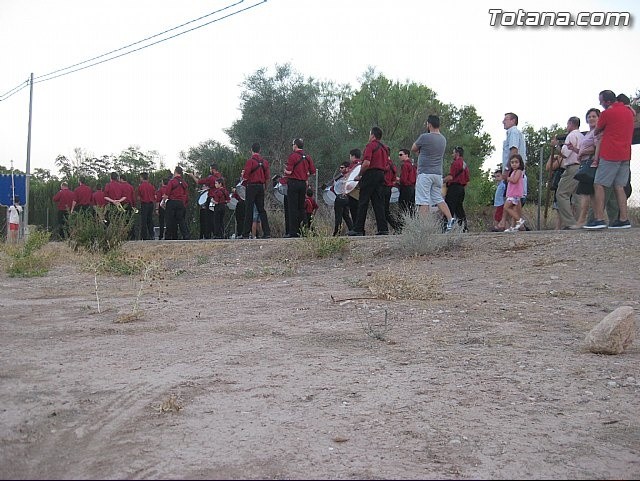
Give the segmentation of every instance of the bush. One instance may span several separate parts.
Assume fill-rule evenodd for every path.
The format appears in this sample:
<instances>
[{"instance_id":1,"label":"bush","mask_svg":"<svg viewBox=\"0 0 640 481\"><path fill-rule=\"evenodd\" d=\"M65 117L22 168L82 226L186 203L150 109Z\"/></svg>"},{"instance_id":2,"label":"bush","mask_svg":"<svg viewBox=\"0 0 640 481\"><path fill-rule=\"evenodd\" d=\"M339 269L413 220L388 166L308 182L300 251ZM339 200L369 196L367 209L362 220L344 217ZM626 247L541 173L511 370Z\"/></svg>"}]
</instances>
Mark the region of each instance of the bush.
<instances>
[{"instance_id":1,"label":"bush","mask_svg":"<svg viewBox=\"0 0 640 481\"><path fill-rule=\"evenodd\" d=\"M74 213L69 217L69 245L76 251L81 248L93 253L105 253L116 249L127 240L135 219L129 212L123 212L111 207L104 208L98 207L94 210L87 210Z\"/></svg>"},{"instance_id":2,"label":"bush","mask_svg":"<svg viewBox=\"0 0 640 481\"><path fill-rule=\"evenodd\" d=\"M45 231L33 230L27 237L21 248L13 249L7 251L12 258L7 270L9 277L35 277L44 276L48 271L48 257L35 254L50 241L50 233Z\"/></svg>"},{"instance_id":3,"label":"bush","mask_svg":"<svg viewBox=\"0 0 640 481\"><path fill-rule=\"evenodd\" d=\"M430 255L445 251L451 250L461 245L462 227L456 224L451 232L443 233L443 223L441 215L432 213L426 216L404 214L403 218L403 229L401 234L396 236L398 247L401 253L410 256Z\"/></svg>"},{"instance_id":4,"label":"bush","mask_svg":"<svg viewBox=\"0 0 640 481\"><path fill-rule=\"evenodd\" d=\"M344 237L334 237L330 235L325 231L323 232L317 227L312 230L303 227L301 231L302 235L301 239L305 250L310 257L321 258L326 258L345 251L349 244L349 240Z\"/></svg>"}]
</instances>

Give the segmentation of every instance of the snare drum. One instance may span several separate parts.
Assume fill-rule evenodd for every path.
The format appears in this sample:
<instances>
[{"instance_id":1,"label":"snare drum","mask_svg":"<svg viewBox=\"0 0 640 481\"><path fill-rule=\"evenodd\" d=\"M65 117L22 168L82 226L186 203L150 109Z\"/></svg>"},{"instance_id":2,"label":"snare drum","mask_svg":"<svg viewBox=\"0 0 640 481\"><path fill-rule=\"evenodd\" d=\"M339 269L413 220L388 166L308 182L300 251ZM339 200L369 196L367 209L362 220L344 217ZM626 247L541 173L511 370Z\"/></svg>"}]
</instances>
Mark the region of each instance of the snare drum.
<instances>
[{"instance_id":1,"label":"snare drum","mask_svg":"<svg viewBox=\"0 0 640 481\"><path fill-rule=\"evenodd\" d=\"M323 191L322 195L324 202L329 206L333 206L335 202L336 196L336 195L331 189L331 187L328 187Z\"/></svg>"},{"instance_id":2,"label":"snare drum","mask_svg":"<svg viewBox=\"0 0 640 481\"><path fill-rule=\"evenodd\" d=\"M246 186L241 183L238 183L235 188L238 195L243 201L246 200Z\"/></svg>"},{"instance_id":3,"label":"snare drum","mask_svg":"<svg viewBox=\"0 0 640 481\"><path fill-rule=\"evenodd\" d=\"M394 186L393 188L392 186L391 192L390 203L396 203L398 202L400 193L398 188Z\"/></svg>"},{"instance_id":4,"label":"snare drum","mask_svg":"<svg viewBox=\"0 0 640 481\"><path fill-rule=\"evenodd\" d=\"M345 193L357 199L359 196L359 181L354 179L360 174L361 165L357 165L348 173L347 180L345 184ZM357 189L358 191L357 193L353 192Z\"/></svg>"},{"instance_id":5,"label":"snare drum","mask_svg":"<svg viewBox=\"0 0 640 481\"><path fill-rule=\"evenodd\" d=\"M208 190L209 189L200 191L199 197L198 199L198 203L201 207L205 207L206 202L207 204L208 196Z\"/></svg>"},{"instance_id":6,"label":"snare drum","mask_svg":"<svg viewBox=\"0 0 640 481\"><path fill-rule=\"evenodd\" d=\"M282 204L284 204L284 196L287 195L287 184L282 184L281 182L277 182L275 186L274 187L274 195L277 200Z\"/></svg>"},{"instance_id":7,"label":"snare drum","mask_svg":"<svg viewBox=\"0 0 640 481\"><path fill-rule=\"evenodd\" d=\"M232 196L227 204L227 207L231 210L235 210L239 201L238 200L238 199Z\"/></svg>"}]
</instances>

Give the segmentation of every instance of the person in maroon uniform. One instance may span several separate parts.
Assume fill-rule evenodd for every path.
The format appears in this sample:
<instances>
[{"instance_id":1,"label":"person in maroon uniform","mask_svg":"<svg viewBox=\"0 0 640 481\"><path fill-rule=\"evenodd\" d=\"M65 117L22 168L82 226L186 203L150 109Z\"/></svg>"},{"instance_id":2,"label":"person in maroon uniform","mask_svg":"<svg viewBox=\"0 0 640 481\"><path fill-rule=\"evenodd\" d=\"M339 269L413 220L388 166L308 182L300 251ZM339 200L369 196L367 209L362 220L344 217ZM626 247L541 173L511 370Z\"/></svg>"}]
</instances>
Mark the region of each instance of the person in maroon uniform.
<instances>
[{"instance_id":1,"label":"person in maroon uniform","mask_svg":"<svg viewBox=\"0 0 640 481\"><path fill-rule=\"evenodd\" d=\"M53 197L53 202L57 205L58 217L58 230L60 240L67 238L68 218L72 208L75 197L73 191L69 190L67 182L62 182L61 188Z\"/></svg>"},{"instance_id":2,"label":"person in maroon uniform","mask_svg":"<svg viewBox=\"0 0 640 481\"><path fill-rule=\"evenodd\" d=\"M176 240L179 226L183 240L190 240L190 235L185 221L186 207L188 200L188 186L185 180L182 178L183 170L180 166L176 166L173 178L168 182L165 193L162 197L167 199L165 215L166 227L165 240Z\"/></svg>"},{"instance_id":3,"label":"person in maroon uniform","mask_svg":"<svg viewBox=\"0 0 640 481\"><path fill-rule=\"evenodd\" d=\"M253 219L253 209L255 204L258 211L263 231L263 238L271 238L270 228L266 211L264 205L264 198L267 180L270 179L270 170L268 161L260 155L261 146L257 142L252 145L251 152L251 157L245 162L243 178L247 182L245 204L245 215L243 232L240 238L249 238Z\"/></svg>"},{"instance_id":4,"label":"person in maroon uniform","mask_svg":"<svg viewBox=\"0 0 640 481\"><path fill-rule=\"evenodd\" d=\"M74 189L74 201L70 212L83 212L89 210L92 206L92 202L93 192L91 188L86 183L86 179L83 175L79 179L79 186Z\"/></svg>"},{"instance_id":5,"label":"person in maroon uniform","mask_svg":"<svg viewBox=\"0 0 640 481\"><path fill-rule=\"evenodd\" d=\"M358 203L358 211L353 230L347 233L351 236L363 236L369 204L371 202L375 214L377 229L376 235L388 235L389 231L384 209L384 201L382 193L384 182L384 174L389 156L389 148L381 142L383 133L381 128L376 126L371 129L368 143L364 150L360 174L355 180L359 180L360 191Z\"/></svg>"},{"instance_id":6,"label":"person in maroon uniform","mask_svg":"<svg viewBox=\"0 0 640 481\"><path fill-rule=\"evenodd\" d=\"M142 172L140 175L140 184L137 190L138 198L140 202L140 232L142 240L153 240L155 236L154 230L153 217L155 198L155 189L148 179L150 175L146 172Z\"/></svg>"},{"instance_id":7,"label":"person in maroon uniform","mask_svg":"<svg viewBox=\"0 0 640 481\"><path fill-rule=\"evenodd\" d=\"M224 217L230 197L229 193L225 187L223 178L218 178L215 182L215 187L211 198L214 209L214 220L213 224L214 234L213 239L224 239Z\"/></svg>"},{"instance_id":8,"label":"person in maroon uniform","mask_svg":"<svg viewBox=\"0 0 640 481\"><path fill-rule=\"evenodd\" d=\"M104 207L106 204L105 195L102 189L102 185L101 184L97 184L96 186L96 190L93 192L92 197L92 205L96 207Z\"/></svg>"},{"instance_id":9,"label":"person in maroon uniform","mask_svg":"<svg viewBox=\"0 0 640 481\"><path fill-rule=\"evenodd\" d=\"M313 223L313 218L316 212L319 207L314 197L314 191L309 187L306 191L305 204L304 202L305 216L305 225L307 229L311 230Z\"/></svg>"},{"instance_id":10,"label":"person in maroon uniform","mask_svg":"<svg viewBox=\"0 0 640 481\"><path fill-rule=\"evenodd\" d=\"M387 222L394 230L394 232L398 233L402 230L402 225L391 212L391 200L392 190L395 186L397 182L397 170L392 160L389 157L387 160L386 169L384 173L384 184L382 189L385 217Z\"/></svg>"},{"instance_id":11,"label":"person in maroon uniform","mask_svg":"<svg viewBox=\"0 0 640 481\"><path fill-rule=\"evenodd\" d=\"M312 175L316 173L316 169L312 159L303 149L304 144L302 139L298 138L293 141L292 146L293 152L288 158L284 172L287 179L287 190L289 217L289 227L288 234L284 237L299 237L301 226L305 219L305 197L307 189L307 182L310 174Z\"/></svg>"},{"instance_id":12,"label":"person in maroon uniform","mask_svg":"<svg viewBox=\"0 0 640 481\"><path fill-rule=\"evenodd\" d=\"M133 186L129 183L125 175L121 173L120 178L120 182L123 188L123 192L125 196L125 200L121 203L124 208L127 215L130 220L136 212L136 199L135 190ZM131 226L129 232L129 240L136 240L135 229L135 222L131 221Z\"/></svg>"},{"instance_id":13,"label":"person in maroon uniform","mask_svg":"<svg viewBox=\"0 0 640 481\"><path fill-rule=\"evenodd\" d=\"M361 160L362 153L360 149L356 148L350 151L350 164L344 175L348 177L351 171L357 166L362 164L362 158ZM352 223L353 224L357 218L358 206L358 199L348 194L348 202ZM352 230L351 226L348 231Z\"/></svg>"},{"instance_id":14,"label":"person in maroon uniform","mask_svg":"<svg viewBox=\"0 0 640 481\"><path fill-rule=\"evenodd\" d=\"M214 211L210 210L209 207L211 203L212 195L215 189L215 180L222 178L222 174L219 172L215 163L210 163L210 173L207 177L199 178L193 173L185 173L188 175L200 186L206 186L208 189L208 198L206 203L200 207L199 211L200 221L200 239L209 239L213 237L214 233Z\"/></svg>"},{"instance_id":15,"label":"person in maroon uniform","mask_svg":"<svg viewBox=\"0 0 640 481\"><path fill-rule=\"evenodd\" d=\"M408 213L412 215L415 211L415 187L417 175L417 166L412 162L409 149L400 149L398 156L402 162L401 169L401 173L399 179L399 205L403 213Z\"/></svg>"},{"instance_id":16,"label":"person in maroon uniform","mask_svg":"<svg viewBox=\"0 0 640 481\"><path fill-rule=\"evenodd\" d=\"M465 196L465 188L470 179L469 169L463 157L464 153L463 147L456 146L453 152L453 161L450 168L449 174L442 180L447 186L447 192L445 196L445 201L449 207L451 214L456 218L459 225L463 227L463 233L468 231L466 215L463 205Z\"/></svg>"},{"instance_id":17,"label":"person in maroon uniform","mask_svg":"<svg viewBox=\"0 0 640 481\"><path fill-rule=\"evenodd\" d=\"M123 203L127 199L123 189L122 185L119 181L119 177L116 171L110 174L110 182L105 185L104 190L104 198L111 206L117 207Z\"/></svg>"},{"instance_id":18,"label":"person in maroon uniform","mask_svg":"<svg viewBox=\"0 0 640 481\"><path fill-rule=\"evenodd\" d=\"M156 192L156 211L158 215L159 225L159 231L158 240L164 239L165 227L165 206L163 202L163 196L166 192L166 187L170 179L168 178L163 179L161 184Z\"/></svg>"}]
</instances>

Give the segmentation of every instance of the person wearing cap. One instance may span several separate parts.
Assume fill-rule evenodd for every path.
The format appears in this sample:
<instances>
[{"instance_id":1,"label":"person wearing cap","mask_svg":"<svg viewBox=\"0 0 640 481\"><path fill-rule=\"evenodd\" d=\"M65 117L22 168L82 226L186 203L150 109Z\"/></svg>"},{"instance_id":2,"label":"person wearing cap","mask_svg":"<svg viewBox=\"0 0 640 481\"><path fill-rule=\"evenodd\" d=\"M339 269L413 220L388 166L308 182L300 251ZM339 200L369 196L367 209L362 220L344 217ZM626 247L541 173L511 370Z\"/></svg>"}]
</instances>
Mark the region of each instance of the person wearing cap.
<instances>
[{"instance_id":1,"label":"person wearing cap","mask_svg":"<svg viewBox=\"0 0 640 481\"><path fill-rule=\"evenodd\" d=\"M300 237L300 230L305 220L305 200L309 175L316 174L316 169L313 160L304 150L304 143L302 138L295 138L292 143L292 152L288 158L284 172L287 179L287 188L289 219L289 232L284 237Z\"/></svg>"}]
</instances>

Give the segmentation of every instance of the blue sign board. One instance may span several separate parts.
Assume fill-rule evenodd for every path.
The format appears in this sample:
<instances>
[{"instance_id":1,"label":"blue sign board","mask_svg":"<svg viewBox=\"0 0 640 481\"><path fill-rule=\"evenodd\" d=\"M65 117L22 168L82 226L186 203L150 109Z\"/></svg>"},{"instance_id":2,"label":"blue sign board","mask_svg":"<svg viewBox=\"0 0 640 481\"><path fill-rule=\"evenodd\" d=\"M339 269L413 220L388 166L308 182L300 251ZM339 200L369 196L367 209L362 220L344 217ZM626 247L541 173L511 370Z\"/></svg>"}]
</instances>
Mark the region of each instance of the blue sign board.
<instances>
[{"instance_id":1,"label":"blue sign board","mask_svg":"<svg viewBox=\"0 0 640 481\"><path fill-rule=\"evenodd\" d=\"M22 174L20 175L0 174L0 204L8 206L13 204L14 189L16 196L19 196L21 205L25 205L26 201L26 175Z\"/></svg>"}]
</instances>

